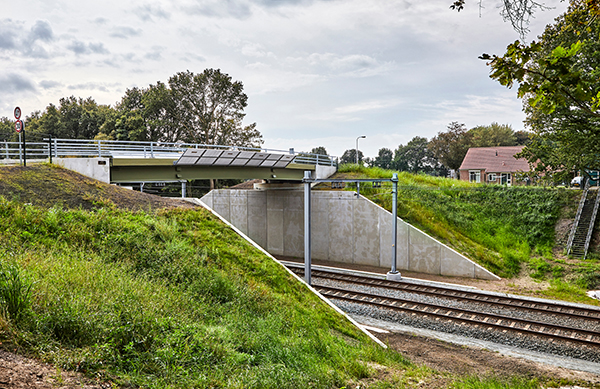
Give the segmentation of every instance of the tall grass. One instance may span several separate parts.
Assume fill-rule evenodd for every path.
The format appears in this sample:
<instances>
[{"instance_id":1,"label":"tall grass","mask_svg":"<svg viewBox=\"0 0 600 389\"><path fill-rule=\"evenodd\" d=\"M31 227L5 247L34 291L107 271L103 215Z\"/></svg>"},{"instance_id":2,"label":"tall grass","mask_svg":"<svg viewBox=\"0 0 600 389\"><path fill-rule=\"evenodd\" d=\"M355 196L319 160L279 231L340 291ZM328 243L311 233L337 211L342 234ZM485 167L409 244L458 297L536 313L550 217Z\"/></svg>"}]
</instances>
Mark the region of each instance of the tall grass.
<instances>
[{"instance_id":1,"label":"tall grass","mask_svg":"<svg viewBox=\"0 0 600 389\"><path fill-rule=\"evenodd\" d=\"M399 172L398 216L431 234L466 254L500 276L511 277L518 274L523 264L528 262L532 255L550 255L554 244L554 226L562 209L577 194L564 189L533 187L510 187L494 185L474 184L464 181ZM360 167L356 165L342 165L338 171L343 174L376 178L390 178L394 172L381 169ZM386 208L391 210L391 196L389 188L377 189L369 189L368 185L363 185L360 192Z\"/></svg>"},{"instance_id":2,"label":"tall grass","mask_svg":"<svg viewBox=\"0 0 600 389\"><path fill-rule=\"evenodd\" d=\"M17 308L16 312L31 312L18 330L0 332L1 341L12 343L64 368L79 370L115 380L118 384L149 387L237 387L252 388L339 387L375 374L368 364L375 363L402 370L411 367L399 354L382 349L311 293L280 266L267 258L206 211L167 211L157 214L135 213L113 210L81 211L45 210L0 199L0 223L8 227L0 232L0 262L2 269L14 262L22 280L33 280L35 284L24 282L25 288L16 287L30 308Z\"/></svg>"}]
</instances>

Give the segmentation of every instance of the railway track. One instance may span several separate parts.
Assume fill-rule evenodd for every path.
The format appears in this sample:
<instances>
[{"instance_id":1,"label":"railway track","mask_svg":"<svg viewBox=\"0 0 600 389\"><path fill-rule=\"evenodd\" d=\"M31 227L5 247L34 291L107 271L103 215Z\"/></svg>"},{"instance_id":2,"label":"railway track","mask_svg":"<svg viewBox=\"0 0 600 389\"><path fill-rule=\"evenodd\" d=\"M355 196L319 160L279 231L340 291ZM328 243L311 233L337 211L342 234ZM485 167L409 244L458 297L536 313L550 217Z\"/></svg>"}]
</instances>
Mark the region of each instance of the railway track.
<instances>
[{"instance_id":1,"label":"railway track","mask_svg":"<svg viewBox=\"0 0 600 389\"><path fill-rule=\"evenodd\" d=\"M452 322L473 327L478 330L508 332L534 338L544 338L553 342L566 342L579 345L584 345L600 351L600 310L594 307L587 308L547 301L534 300L521 297L493 295L474 290L470 291L443 286L427 285L392 281L366 276L352 275L320 270L312 270L313 287L326 297L352 303L373 306L386 310L400 311L406 314L442 322ZM588 323L592 329L555 323L564 319ZM293 271L300 275L305 271L300 265L287 265ZM450 300L462 302L470 308L461 307L445 302ZM437 303L423 301L418 296L432 296ZM534 314L537 319L523 318L519 311L530 315ZM497 310L513 312L513 314L497 314Z\"/></svg>"}]
</instances>

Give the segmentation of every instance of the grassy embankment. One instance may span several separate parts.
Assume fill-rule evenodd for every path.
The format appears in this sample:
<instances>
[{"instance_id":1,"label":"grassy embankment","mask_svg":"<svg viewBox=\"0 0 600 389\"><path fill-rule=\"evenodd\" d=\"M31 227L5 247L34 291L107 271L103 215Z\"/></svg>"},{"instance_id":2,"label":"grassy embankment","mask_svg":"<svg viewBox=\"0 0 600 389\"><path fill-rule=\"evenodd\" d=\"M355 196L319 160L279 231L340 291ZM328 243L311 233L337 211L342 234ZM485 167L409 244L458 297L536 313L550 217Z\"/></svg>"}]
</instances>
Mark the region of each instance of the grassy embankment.
<instances>
[{"instance_id":1,"label":"grassy embankment","mask_svg":"<svg viewBox=\"0 0 600 389\"><path fill-rule=\"evenodd\" d=\"M61 368L80 371L100 380L131 387L245 387L276 388L295 387L334 388L344 387L403 388L434 382L439 375L426 368L413 365L396 352L379 347L315 296L283 269L254 248L205 210L132 211L119 209L106 195L115 188L99 183L86 188L81 199L90 209L68 210L64 206L32 205L42 186L52 181L56 191L52 196L68 198L71 205L79 203L74 193L59 193L61 188L67 192L80 191L85 179L73 180L62 175L63 169L44 167L22 170L29 178L44 176L45 183L27 182L17 170L5 175L6 169L0 169L4 197L0 196L0 337L2 347L36 356ZM536 380L505 377L452 377L453 388L540 388ZM124 190L116 196L134 201L132 193Z\"/></svg>"},{"instance_id":2,"label":"grassy embankment","mask_svg":"<svg viewBox=\"0 0 600 389\"><path fill-rule=\"evenodd\" d=\"M600 263L597 255L592 254L590 260L580 261L555 256L555 225L560 217L574 217L580 192L561 188L526 187L473 184L468 182L424 175L417 175L401 172L399 176L398 213L400 217L468 256L491 271L505 278L511 278L526 272L535 280L550 282L550 287L541 293L546 296L566 300L596 303L585 295L585 291L600 286ZM339 170L340 175L350 177L390 178L394 172L376 168L365 168L354 165L342 165ZM362 186L360 192L391 211L391 196L389 188L375 189Z\"/></svg>"},{"instance_id":3,"label":"grassy embankment","mask_svg":"<svg viewBox=\"0 0 600 389\"><path fill-rule=\"evenodd\" d=\"M0 204L0 223L5 226L0 235L0 256L3 274L8 285L17 297L7 299L1 333L4 342L9 341L65 368L87 371L102 371L123 383L155 387L337 387L377 374L375 363L401 371L409 365L399 354L382 349L312 294L277 264L267 258L204 210L189 211L171 210L153 214L101 209L91 211L51 209L46 210L1 199Z\"/></svg>"}]
</instances>

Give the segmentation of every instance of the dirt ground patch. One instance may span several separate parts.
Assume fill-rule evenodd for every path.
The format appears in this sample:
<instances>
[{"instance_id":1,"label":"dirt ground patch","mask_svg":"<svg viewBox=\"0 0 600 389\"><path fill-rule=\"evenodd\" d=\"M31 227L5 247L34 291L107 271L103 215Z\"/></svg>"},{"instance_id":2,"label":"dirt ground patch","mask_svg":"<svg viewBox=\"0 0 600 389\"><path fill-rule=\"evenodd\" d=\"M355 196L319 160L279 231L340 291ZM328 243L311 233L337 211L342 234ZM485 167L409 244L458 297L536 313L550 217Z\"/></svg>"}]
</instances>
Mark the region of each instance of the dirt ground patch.
<instances>
[{"instance_id":1,"label":"dirt ground patch","mask_svg":"<svg viewBox=\"0 0 600 389\"><path fill-rule=\"evenodd\" d=\"M72 171L48 164L37 164L26 167L18 166L0 166L0 194L9 200L16 200L22 203L28 203L47 208L58 206L67 209L76 209L81 208L87 210L105 207L112 207L134 211L141 210L150 211L160 209L176 207L193 208L197 206L180 199L166 198L130 190L100 182Z\"/></svg>"},{"instance_id":2,"label":"dirt ground patch","mask_svg":"<svg viewBox=\"0 0 600 389\"><path fill-rule=\"evenodd\" d=\"M50 365L41 363L35 360L23 357L7 351L0 349L0 388L5 389L54 389L58 388L71 389L107 389L112 387L111 382L97 382L74 372L62 371Z\"/></svg>"},{"instance_id":3,"label":"dirt ground patch","mask_svg":"<svg viewBox=\"0 0 600 389\"><path fill-rule=\"evenodd\" d=\"M444 388L449 382L447 373L458 376L477 376L482 377L494 375L508 377L514 375L531 379L538 378L542 382L567 382L588 388L600 388L600 373L596 374L575 371L534 362L528 360L505 356L490 351L447 343L439 340L417 336L395 333L375 335L380 339L415 363L425 365L442 374L429 383L429 388Z\"/></svg>"}]
</instances>

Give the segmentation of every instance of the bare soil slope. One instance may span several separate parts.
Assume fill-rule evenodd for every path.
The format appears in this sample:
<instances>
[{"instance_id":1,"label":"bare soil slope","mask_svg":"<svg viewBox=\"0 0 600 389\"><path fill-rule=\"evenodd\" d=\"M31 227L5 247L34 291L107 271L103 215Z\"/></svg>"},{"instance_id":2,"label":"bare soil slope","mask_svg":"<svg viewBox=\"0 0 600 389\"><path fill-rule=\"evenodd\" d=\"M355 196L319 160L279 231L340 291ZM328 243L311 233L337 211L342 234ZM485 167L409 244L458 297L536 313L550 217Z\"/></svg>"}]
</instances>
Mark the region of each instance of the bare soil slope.
<instances>
[{"instance_id":1,"label":"bare soil slope","mask_svg":"<svg viewBox=\"0 0 600 389\"><path fill-rule=\"evenodd\" d=\"M148 211L165 208L176 207L194 208L193 204L180 199L163 198L158 196L137 192L101 182L87 177L72 171L48 164L36 164L28 167L16 166L6 166L0 167L0 195L9 200L16 200L23 203L30 203L34 205L49 208L57 206L64 208L75 209L80 208L88 210L96 208L109 207L131 210L144 210Z\"/></svg>"}]
</instances>

